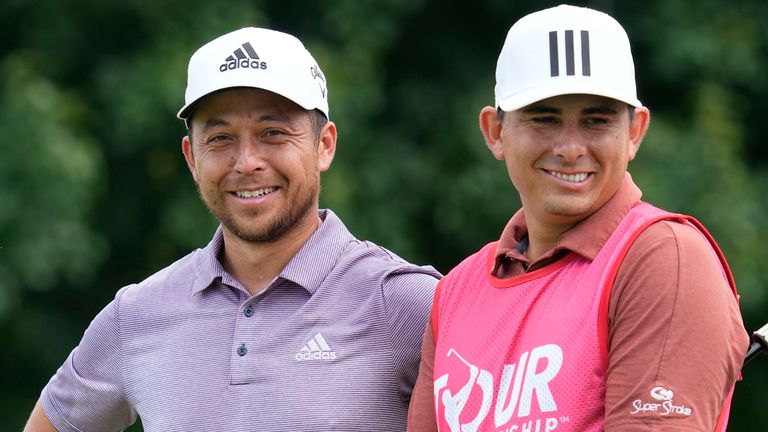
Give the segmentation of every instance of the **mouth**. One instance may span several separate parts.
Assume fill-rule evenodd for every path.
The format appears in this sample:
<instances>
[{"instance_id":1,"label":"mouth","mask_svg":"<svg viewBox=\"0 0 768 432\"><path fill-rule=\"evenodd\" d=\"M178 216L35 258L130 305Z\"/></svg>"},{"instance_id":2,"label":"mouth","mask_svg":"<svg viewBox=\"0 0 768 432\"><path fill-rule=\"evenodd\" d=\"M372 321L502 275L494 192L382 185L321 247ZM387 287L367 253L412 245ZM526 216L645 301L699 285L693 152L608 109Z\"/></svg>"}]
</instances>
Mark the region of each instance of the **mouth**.
<instances>
[{"instance_id":1,"label":"mouth","mask_svg":"<svg viewBox=\"0 0 768 432\"><path fill-rule=\"evenodd\" d=\"M545 170L546 173L560 180L571 183L581 183L585 181L592 174L587 172L573 173L564 173L562 172Z\"/></svg>"},{"instance_id":2,"label":"mouth","mask_svg":"<svg viewBox=\"0 0 768 432\"><path fill-rule=\"evenodd\" d=\"M263 197L272 193L279 189L276 187L267 187L269 188L264 188L252 190L240 190L232 192L238 197L247 199L252 198L258 198Z\"/></svg>"}]
</instances>

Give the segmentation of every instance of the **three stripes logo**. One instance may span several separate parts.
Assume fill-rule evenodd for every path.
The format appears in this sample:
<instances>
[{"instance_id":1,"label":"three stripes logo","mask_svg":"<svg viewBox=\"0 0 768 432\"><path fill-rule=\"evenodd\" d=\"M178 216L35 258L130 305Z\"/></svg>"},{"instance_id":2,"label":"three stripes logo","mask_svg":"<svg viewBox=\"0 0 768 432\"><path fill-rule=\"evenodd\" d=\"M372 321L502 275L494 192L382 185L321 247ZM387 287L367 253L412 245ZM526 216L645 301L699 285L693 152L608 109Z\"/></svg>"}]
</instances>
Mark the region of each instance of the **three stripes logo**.
<instances>
[{"instance_id":1,"label":"three stripes logo","mask_svg":"<svg viewBox=\"0 0 768 432\"><path fill-rule=\"evenodd\" d=\"M299 361L318 360L332 360L336 358L336 353L330 347L324 338L321 333L317 333L300 350L295 356L295 360Z\"/></svg>"},{"instance_id":2,"label":"three stripes logo","mask_svg":"<svg viewBox=\"0 0 768 432\"><path fill-rule=\"evenodd\" d=\"M573 29L564 31L565 57L565 75L572 76L576 75L576 66L574 33ZM557 30L549 32L549 44L550 66L551 77L556 77L561 75L560 67L559 39ZM582 76L591 76L589 31L580 31L580 51L581 69L580 71Z\"/></svg>"},{"instance_id":3,"label":"three stripes logo","mask_svg":"<svg viewBox=\"0 0 768 432\"><path fill-rule=\"evenodd\" d=\"M267 63L261 60L252 46L249 42L245 42L230 55L225 59L224 63L220 65L219 70L222 72L241 68L262 69L267 69Z\"/></svg>"}]
</instances>

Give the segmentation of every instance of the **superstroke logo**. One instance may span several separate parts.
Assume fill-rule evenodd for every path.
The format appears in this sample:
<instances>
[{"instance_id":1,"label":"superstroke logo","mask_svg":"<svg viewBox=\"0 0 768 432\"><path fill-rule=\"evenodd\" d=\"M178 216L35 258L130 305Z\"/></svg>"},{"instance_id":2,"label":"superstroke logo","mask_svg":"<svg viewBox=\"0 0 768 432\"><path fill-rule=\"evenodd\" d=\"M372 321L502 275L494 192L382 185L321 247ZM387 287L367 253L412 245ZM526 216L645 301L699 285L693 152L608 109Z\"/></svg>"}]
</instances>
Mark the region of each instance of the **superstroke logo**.
<instances>
[{"instance_id":1,"label":"superstroke logo","mask_svg":"<svg viewBox=\"0 0 768 432\"><path fill-rule=\"evenodd\" d=\"M490 413L492 407L495 428L507 425L516 415L517 419L530 415L534 397L541 413L557 411L557 405L548 385L557 375L563 363L563 353L561 348L554 344L548 344L533 349L521 355L517 364L505 364L501 376L497 381L489 371L480 368L465 359L454 348L448 351L447 356L455 359L468 370L468 379L463 384L451 378L449 372L434 380L434 391L436 412L443 415L452 432L474 432L478 430ZM557 418L549 417L543 423L537 422L534 430L549 431L555 430L558 423ZM481 398L480 407L464 412L471 395L477 397L478 393ZM495 405L493 399L495 382L498 387ZM530 422L523 424L523 429L531 430L532 426ZM514 425L510 430L519 430ZM482 430L488 430L487 424Z\"/></svg>"},{"instance_id":2,"label":"superstroke logo","mask_svg":"<svg viewBox=\"0 0 768 432\"><path fill-rule=\"evenodd\" d=\"M691 408L682 404L676 405L673 399L675 393L670 389L660 386L656 386L651 389L649 395L658 402L649 402L638 399L633 401L631 414L657 414L661 416L676 415L687 416L691 416L693 412Z\"/></svg>"}]
</instances>

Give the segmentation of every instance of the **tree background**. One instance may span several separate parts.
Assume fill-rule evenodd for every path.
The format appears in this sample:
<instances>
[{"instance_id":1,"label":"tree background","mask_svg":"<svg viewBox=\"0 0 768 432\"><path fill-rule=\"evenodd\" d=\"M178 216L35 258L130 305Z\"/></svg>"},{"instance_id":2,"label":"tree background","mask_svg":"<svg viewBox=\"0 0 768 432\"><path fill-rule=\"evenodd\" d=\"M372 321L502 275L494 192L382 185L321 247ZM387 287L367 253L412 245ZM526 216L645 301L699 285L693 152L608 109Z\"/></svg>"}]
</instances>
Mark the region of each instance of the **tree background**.
<instances>
[{"instance_id":1,"label":"tree background","mask_svg":"<svg viewBox=\"0 0 768 432\"><path fill-rule=\"evenodd\" d=\"M482 245L496 238L519 202L502 164L490 157L476 123L480 107L493 104L494 65L509 26L520 16L558 1L332 0L326 2L235 0L225 2L125 0L116 3L81 0L2 0L0 16L0 338L0 430L20 430L43 386L79 340L90 319L125 285L142 279L209 240L216 223L200 203L179 149L185 126L174 115L183 102L187 60L196 48L218 35L243 26L265 26L297 35L315 56L328 78L331 115L339 130L338 152L332 170L324 176L321 206L333 208L358 237L373 240L418 263L431 263L443 273ZM768 95L768 2L761 0L651 0L643 1L574 1L612 14L625 26L633 43L640 99L653 111L650 132L630 169L646 200L668 209L695 215L716 237L735 271L745 322L750 332L768 321L768 272L764 272L768 176L767 124L761 110ZM736 392L730 430L755 431L768 420L762 401L768 396L768 360L764 356L746 366Z\"/></svg>"}]
</instances>

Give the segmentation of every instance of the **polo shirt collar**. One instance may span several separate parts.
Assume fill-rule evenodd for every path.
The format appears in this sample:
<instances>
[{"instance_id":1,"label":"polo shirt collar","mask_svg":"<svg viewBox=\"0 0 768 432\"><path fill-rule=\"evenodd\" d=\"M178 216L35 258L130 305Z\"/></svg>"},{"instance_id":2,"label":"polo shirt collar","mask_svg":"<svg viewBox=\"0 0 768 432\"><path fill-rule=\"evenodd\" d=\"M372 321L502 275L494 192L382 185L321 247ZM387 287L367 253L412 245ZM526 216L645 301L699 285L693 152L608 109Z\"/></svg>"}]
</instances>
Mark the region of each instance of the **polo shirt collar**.
<instances>
[{"instance_id":1,"label":"polo shirt collar","mask_svg":"<svg viewBox=\"0 0 768 432\"><path fill-rule=\"evenodd\" d=\"M192 295L196 294L213 285L216 280L222 281L227 278L227 274L218 259L218 255L223 245L223 229L220 224L215 232L213 237L206 247L197 251L197 274L192 287Z\"/></svg>"},{"instance_id":2,"label":"polo shirt collar","mask_svg":"<svg viewBox=\"0 0 768 432\"><path fill-rule=\"evenodd\" d=\"M326 276L330 273L346 245L354 239L339 218L330 209L322 209L317 212L322 222L318 228L310 237L279 274L278 277L292 281L305 288L310 294L314 294ZM219 254L223 245L223 227L219 226L210 242L205 248L198 250L197 265L197 274L192 287L192 294L196 294L214 285L217 280L227 284L233 277L226 272L218 259Z\"/></svg>"},{"instance_id":3,"label":"polo shirt collar","mask_svg":"<svg viewBox=\"0 0 768 432\"><path fill-rule=\"evenodd\" d=\"M320 226L298 251L278 276L291 281L305 288L310 294L314 294L324 280L334 267L344 249L354 238L339 218L330 209L322 209L317 213L322 221Z\"/></svg>"},{"instance_id":4,"label":"polo shirt collar","mask_svg":"<svg viewBox=\"0 0 768 432\"><path fill-rule=\"evenodd\" d=\"M596 255L630 209L641 200L642 193L632 180L631 175L627 172L618 190L608 202L591 216L575 225L555 247L535 261L539 262L550 259L564 251L569 251L578 254L591 261ZM520 209L507 224L497 245L495 265L493 271L495 272L503 260L508 259L521 261L526 259L516 250L520 242L527 234L524 209Z\"/></svg>"}]
</instances>

